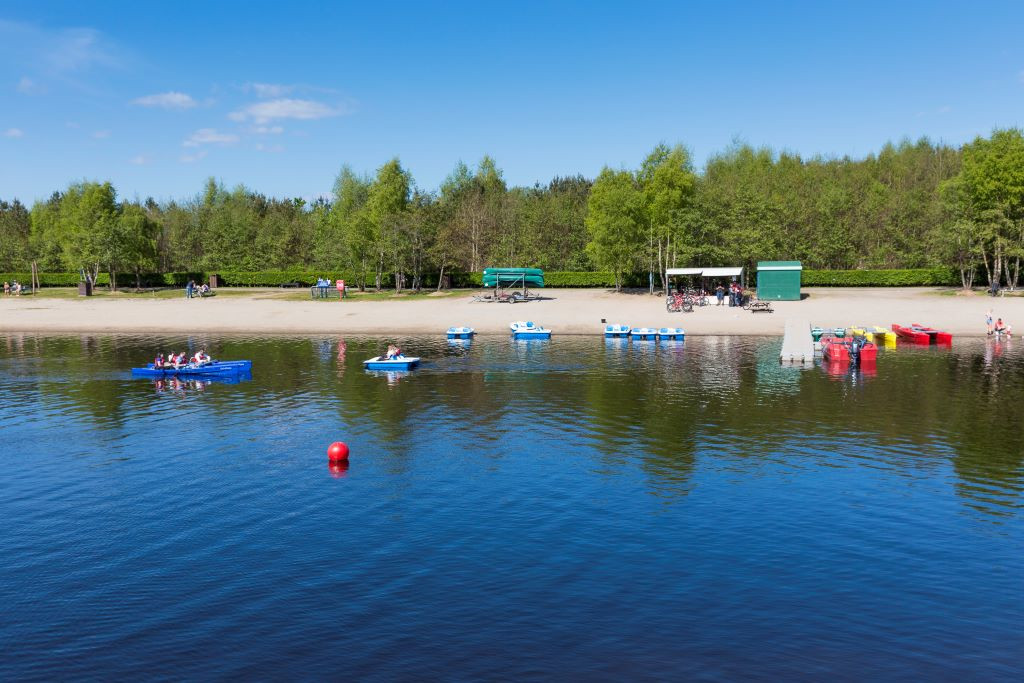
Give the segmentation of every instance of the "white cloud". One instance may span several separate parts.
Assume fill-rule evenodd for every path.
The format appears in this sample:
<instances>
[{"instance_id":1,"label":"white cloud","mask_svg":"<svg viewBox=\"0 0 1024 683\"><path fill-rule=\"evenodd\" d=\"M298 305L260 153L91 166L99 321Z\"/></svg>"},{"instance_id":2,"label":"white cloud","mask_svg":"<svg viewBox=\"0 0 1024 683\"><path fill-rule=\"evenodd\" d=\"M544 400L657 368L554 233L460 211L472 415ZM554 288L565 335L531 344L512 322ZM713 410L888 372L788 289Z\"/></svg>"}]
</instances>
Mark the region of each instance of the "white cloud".
<instances>
[{"instance_id":1,"label":"white cloud","mask_svg":"<svg viewBox=\"0 0 1024 683\"><path fill-rule=\"evenodd\" d=\"M239 141L239 137L235 134L223 133L211 128L198 129L193 133L183 142L183 146L188 147L196 147L206 144L216 144L225 145L234 144Z\"/></svg>"},{"instance_id":2,"label":"white cloud","mask_svg":"<svg viewBox=\"0 0 1024 683\"><path fill-rule=\"evenodd\" d=\"M292 99L277 99L264 102L255 103L229 114L229 118L236 121L252 120L258 124L265 124L276 119L288 119L311 120L340 115L348 112L341 108L334 108L323 103L310 100Z\"/></svg>"},{"instance_id":3,"label":"white cloud","mask_svg":"<svg viewBox=\"0 0 1024 683\"><path fill-rule=\"evenodd\" d=\"M265 152L278 153L283 152L285 148L281 144L269 145L265 145L262 143L257 143L255 147L257 151Z\"/></svg>"},{"instance_id":4,"label":"white cloud","mask_svg":"<svg viewBox=\"0 0 1024 683\"><path fill-rule=\"evenodd\" d=\"M33 95L38 95L46 92L46 88L27 77L22 77L19 81L16 87L17 91L24 94Z\"/></svg>"},{"instance_id":5,"label":"white cloud","mask_svg":"<svg viewBox=\"0 0 1024 683\"><path fill-rule=\"evenodd\" d=\"M255 83L247 83L241 88L246 92L253 92L257 97L264 98L279 98L293 91L296 86L281 84Z\"/></svg>"},{"instance_id":6,"label":"white cloud","mask_svg":"<svg viewBox=\"0 0 1024 683\"><path fill-rule=\"evenodd\" d=\"M282 134L284 130L282 126L254 126L251 130L252 133L263 135L277 135Z\"/></svg>"},{"instance_id":7,"label":"white cloud","mask_svg":"<svg viewBox=\"0 0 1024 683\"><path fill-rule=\"evenodd\" d=\"M192 163L200 160L204 158L207 154L207 150L199 150L193 154L182 155L179 160L183 163Z\"/></svg>"},{"instance_id":8,"label":"white cloud","mask_svg":"<svg viewBox=\"0 0 1024 683\"><path fill-rule=\"evenodd\" d=\"M20 129L16 128L9 128L2 134L6 137L13 138L22 138L24 135L24 131Z\"/></svg>"},{"instance_id":9,"label":"white cloud","mask_svg":"<svg viewBox=\"0 0 1024 683\"><path fill-rule=\"evenodd\" d=\"M93 91L88 75L100 69L122 69L133 61L130 54L107 38L102 32L89 27L56 28L0 19L0 63L9 69L21 69L26 75L19 84L21 92L36 93L51 90L58 86L88 92Z\"/></svg>"},{"instance_id":10,"label":"white cloud","mask_svg":"<svg viewBox=\"0 0 1024 683\"><path fill-rule=\"evenodd\" d=\"M95 139L105 139L110 137L111 133L109 130L98 130L92 133L92 137Z\"/></svg>"},{"instance_id":11,"label":"white cloud","mask_svg":"<svg viewBox=\"0 0 1024 683\"><path fill-rule=\"evenodd\" d=\"M148 107L158 107L168 109L187 109L197 106L197 102L189 95L184 93L173 91L169 92L149 95L132 100L132 104Z\"/></svg>"},{"instance_id":12,"label":"white cloud","mask_svg":"<svg viewBox=\"0 0 1024 683\"><path fill-rule=\"evenodd\" d=\"M144 165L149 164L151 160L143 155L139 155L129 160L129 164L130 163L134 165Z\"/></svg>"}]
</instances>

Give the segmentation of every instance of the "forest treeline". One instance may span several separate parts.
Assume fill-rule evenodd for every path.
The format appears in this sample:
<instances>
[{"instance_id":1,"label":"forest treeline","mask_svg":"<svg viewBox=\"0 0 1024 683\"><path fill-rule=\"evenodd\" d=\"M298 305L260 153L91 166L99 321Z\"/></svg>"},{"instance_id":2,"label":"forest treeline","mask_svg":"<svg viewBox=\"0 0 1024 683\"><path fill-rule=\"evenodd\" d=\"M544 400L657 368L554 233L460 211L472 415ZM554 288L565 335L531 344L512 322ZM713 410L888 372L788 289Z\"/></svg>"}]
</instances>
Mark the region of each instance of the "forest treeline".
<instances>
[{"instance_id":1,"label":"forest treeline","mask_svg":"<svg viewBox=\"0 0 1024 683\"><path fill-rule=\"evenodd\" d=\"M422 287L428 274L432 283L453 272L476 272L487 266L528 266L560 271L610 271L619 284L627 274L652 273L654 282L667 266L752 265L758 260L795 259L814 269L956 267L965 285L979 279L1016 284L1024 251L1024 137L1019 129L1005 129L957 148L923 139L890 144L863 159L811 158L738 144L710 158L698 172L684 146L657 145L636 169L604 168L596 178L563 177L529 187L509 186L495 161L486 155L473 169L460 162L437 190L421 189L396 157L369 176L343 165L330 197L313 202L268 197L241 186L229 189L211 178L197 197L164 203L120 199L110 182L77 182L28 208L18 200L0 201L0 272L25 272L34 260L40 270L120 274L315 269L354 272L360 286Z\"/></svg>"}]
</instances>

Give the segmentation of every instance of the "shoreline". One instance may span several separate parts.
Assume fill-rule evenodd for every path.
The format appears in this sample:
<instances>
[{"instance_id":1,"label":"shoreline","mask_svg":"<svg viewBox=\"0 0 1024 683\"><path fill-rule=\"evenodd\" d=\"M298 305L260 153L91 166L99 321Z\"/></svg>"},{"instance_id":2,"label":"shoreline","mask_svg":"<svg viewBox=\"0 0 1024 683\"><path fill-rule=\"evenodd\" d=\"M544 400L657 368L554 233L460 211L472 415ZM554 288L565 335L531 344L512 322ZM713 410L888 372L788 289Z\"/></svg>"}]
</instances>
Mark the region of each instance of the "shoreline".
<instances>
[{"instance_id":1,"label":"shoreline","mask_svg":"<svg viewBox=\"0 0 1024 683\"><path fill-rule=\"evenodd\" d=\"M65 333L142 334L191 333L300 335L349 334L369 336L428 335L441 334L450 326L471 326L481 336L508 336L508 322L530 319L551 329L554 336L590 336L603 334L602 320L639 326L683 328L688 336L746 335L782 336L786 318L797 318L822 327L921 323L964 337L985 337L985 312L989 310L1024 334L1024 298L945 294L941 288L804 288L805 300L772 302L774 313L758 313L712 304L689 313L667 313L664 298L643 293L585 289L543 289L544 300L510 304L472 302L470 296L429 297L365 301L307 301L270 298L266 289L206 299L158 298L91 299L23 296L0 298L0 333Z\"/></svg>"}]
</instances>

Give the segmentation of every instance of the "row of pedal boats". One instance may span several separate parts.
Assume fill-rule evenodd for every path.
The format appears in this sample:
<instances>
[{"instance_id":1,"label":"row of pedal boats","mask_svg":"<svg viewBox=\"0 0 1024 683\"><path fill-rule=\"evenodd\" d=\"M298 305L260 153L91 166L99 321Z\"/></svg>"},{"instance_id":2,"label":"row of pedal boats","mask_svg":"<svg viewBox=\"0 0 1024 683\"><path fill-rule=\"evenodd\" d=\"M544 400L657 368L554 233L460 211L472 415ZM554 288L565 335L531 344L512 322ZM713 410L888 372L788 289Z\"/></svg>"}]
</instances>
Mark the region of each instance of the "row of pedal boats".
<instances>
[{"instance_id":1,"label":"row of pedal boats","mask_svg":"<svg viewBox=\"0 0 1024 683\"><path fill-rule=\"evenodd\" d=\"M811 334L814 341L818 342L824 337L829 336L839 338L863 336L869 342L887 345L895 344L897 339L908 342L925 345L948 345L952 343L952 334L915 323L908 326L893 324L890 329L879 326L853 326L846 328L812 328Z\"/></svg>"},{"instance_id":2,"label":"row of pedal boats","mask_svg":"<svg viewBox=\"0 0 1024 683\"><path fill-rule=\"evenodd\" d=\"M888 347L894 347L898 339L920 345L949 345L952 341L952 334L914 323L910 326L892 325L891 330L878 326L870 326L842 328L812 328L811 335L814 342L816 351L820 351L826 361L836 363L847 363L859 365L872 365L877 358L877 351L879 343Z\"/></svg>"}]
</instances>

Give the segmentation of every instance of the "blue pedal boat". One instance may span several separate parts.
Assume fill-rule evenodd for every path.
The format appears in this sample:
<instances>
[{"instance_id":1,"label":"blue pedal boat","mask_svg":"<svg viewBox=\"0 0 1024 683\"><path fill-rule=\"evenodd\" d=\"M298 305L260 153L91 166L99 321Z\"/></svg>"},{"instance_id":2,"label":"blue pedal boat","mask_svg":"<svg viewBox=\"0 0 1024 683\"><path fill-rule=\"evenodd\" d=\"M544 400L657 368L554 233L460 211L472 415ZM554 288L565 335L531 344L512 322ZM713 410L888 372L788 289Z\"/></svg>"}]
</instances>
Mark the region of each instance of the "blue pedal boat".
<instances>
[{"instance_id":1,"label":"blue pedal boat","mask_svg":"<svg viewBox=\"0 0 1024 683\"><path fill-rule=\"evenodd\" d=\"M475 332L474 328L468 327L450 327L447 331L447 339L470 339L474 336Z\"/></svg>"},{"instance_id":2,"label":"blue pedal boat","mask_svg":"<svg viewBox=\"0 0 1024 683\"><path fill-rule=\"evenodd\" d=\"M658 330L654 328L639 327L631 329L630 336L632 340L655 340L658 334Z\"/></svg>"},{"instance_id":3,"label":"blue pedal boat","mask_svg":"<svg viewBox=\"0 0 1024 683\"><path fill-rule=\"evenodd\" d=\"M618 324L609 324L605 326L604 335L607 338L617 338L626 337L630 334L632 327L628 325Z\"/></svg>"},{"instance_id":4,"label":"blue pedal boat","mask_svg":"<svg viewBox=\"0 0 1024 683\"><path fill-rule=\"evenodd\" d=\"M658 334L659 338L665 340L683 340L685 337L685 331L681 328L666 328L659 328Z\"/></svg>"},{"instance_id":5,"label":"blue pedal boat","mask_svg":"<svg viewBox=\"0 0 1024 683\"><path fill-rule=\"evenodd\" d=\"M550 339L551 335L551 331L530 321L518 321L510 323L510 327L514 339Z\"/></svg>"},{"instance_id":6,"label":"blue pedal boat","mask_svg":"<svg viewBox=\"0 0 1024 683\"><path fill-rule=\"evenodd\" d=\"M154 367L152 363L140 368L131 368L132 376L162 377L175 376L216 376L231 375L243 373L250 373L252 361L245 361L215 361L199 365L187 364L177 368L172 366Z\"/></svg>"},{"instance_id":7,"label":"blue pedal boat","mask_svg":"<svg viewBox=\"0 0 1024 683\"><path fill-rule=\"evenodd\" d=\"M389 359L385 357L378 356L363 362L365 368L369 370L410 370L417 366L420 361L420 357L408 357L400 356L395 358Z\"/></svg>"}]
</instances>

